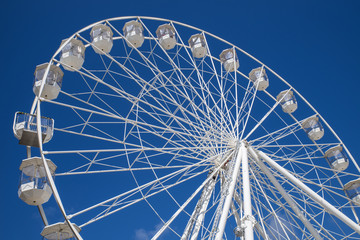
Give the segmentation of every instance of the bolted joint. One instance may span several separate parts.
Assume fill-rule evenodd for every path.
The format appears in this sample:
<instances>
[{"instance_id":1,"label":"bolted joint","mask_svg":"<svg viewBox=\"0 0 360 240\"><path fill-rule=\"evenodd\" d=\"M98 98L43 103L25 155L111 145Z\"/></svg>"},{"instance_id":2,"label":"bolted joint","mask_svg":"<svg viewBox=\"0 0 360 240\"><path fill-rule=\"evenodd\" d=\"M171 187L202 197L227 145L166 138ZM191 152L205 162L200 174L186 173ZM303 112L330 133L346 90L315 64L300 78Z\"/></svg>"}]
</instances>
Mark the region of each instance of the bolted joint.
<instances>
[{"instance_id":1,"label":"bolted joint","mask_svg":"<svg viewBox=\"0 0 360 240\"><path fill-rule=\"evenodd\" d=\"M234 228L234 230L233 230L236 237L244 237L245 230L247 227L247 223L245 223L251 221L252 226L256 226L254 225L258 223L257 222L253 216L249 215L245 216L240 220L240 221L239 225Z\"/></svg>"},{"instance_id":2,"label":"bolted joint","mask_svg":"<svg viewBox=\"0 0 360 240\"><path fill-rule=\"evenodd\" d=\"M247 140L243 139L241 142L245 148L248 148L249 146L249 142L248 144Z\"/></svg>"},{"instance_id":3,"label":"bolted joint","mask_svg":"<svg viewBox=\"0 0 360 240\"><path fill-rule=\"evenodd\" d=\"M244 226L244 230L245 229L247 225L246 222L251 222L252 226L254 227L257 223L256 219L251 215L248 215L244 216L241 220L241 226Z\"/></svg>"}]
</instances>

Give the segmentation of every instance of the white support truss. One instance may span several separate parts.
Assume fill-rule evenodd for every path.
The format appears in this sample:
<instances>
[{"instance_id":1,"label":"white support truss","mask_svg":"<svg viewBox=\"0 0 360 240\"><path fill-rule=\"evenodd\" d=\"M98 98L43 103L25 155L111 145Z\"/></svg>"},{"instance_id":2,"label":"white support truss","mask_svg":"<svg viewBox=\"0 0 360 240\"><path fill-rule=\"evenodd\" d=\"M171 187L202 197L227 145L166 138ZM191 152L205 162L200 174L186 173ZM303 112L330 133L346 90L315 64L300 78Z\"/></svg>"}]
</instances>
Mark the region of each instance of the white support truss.
<instances>
[{"instance_id":1,"label":"white support truss","mask_svg":"<svg viewBox=\"0 0 360 240\"><path fill-rule=\"evenodd\" d=\"M211 195L214 189L216 182L216 175L214 175L207 183L204 187L200 198L197 204L187 225L181 238L181 240L191 239L192 240L196 240L198 236L201 226L203 222L208 204L210 200Z\"/></svg>"},{"instance_id":2,"label":"white support truss","mask_svg":"<svg viewBox=\"0 0 360 240\"><path fill-rule=\"evenodd\" d=\"M238 151L235 161L234 167L229 185L227 192L227 195L224 204L221 216L219 221L218 228L215 238L215 240L222 240L225 228L228 215L232 201L234 193L238 175L239 173L241 160L242 156L241 151L241 147Z\"/></svg>"}]
</instances>

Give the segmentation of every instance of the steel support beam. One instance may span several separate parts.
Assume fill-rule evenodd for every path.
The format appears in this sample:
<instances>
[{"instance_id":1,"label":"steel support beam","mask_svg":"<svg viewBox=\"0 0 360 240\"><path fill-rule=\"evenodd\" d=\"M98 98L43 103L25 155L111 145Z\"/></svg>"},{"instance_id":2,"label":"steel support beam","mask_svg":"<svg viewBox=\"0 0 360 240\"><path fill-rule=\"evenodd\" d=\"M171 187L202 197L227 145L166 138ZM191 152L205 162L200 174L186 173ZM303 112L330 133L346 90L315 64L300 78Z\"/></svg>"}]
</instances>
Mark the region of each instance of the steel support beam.
<instances>
[{"instance_id":1,"label":"steel support beam","mask_svg":"<svg viewBox=\"0 0 360 240\"><path fill-rule=\"evenodd\" d=\"M200 229L204 219L208 204L210 200L211 195L215 186L216 180L216 175L214 175L212 179L206 184L204 188L200 198L191 216L190 220L187 225L181 238L181 240L187 240L191 234L190 240L196 240L198 236Z\"/></svg>"},{"instance_id":2,"label":"steel support beam","mask_svg":"<svg viewBox=\"0 0 360 240\"><path fill-rule=\"evenodd\" d=\"M301 211L298 207L293 199L288 195L286 191L282 186L277 180L271 172L266 166L259 158L254 150L250 147L249 146L249 151L251 155L257 163L262 171L268 178L279 192L281 195L291 208L304 225L309 231L313 237L317 240L321 240L323 239L316 230L313 226L307 219L306 217Z\"/></svg>"},{"instance_id":3,"label":"steel support beam","mask_svg":"<svg viewBox=\"0 0 360 240\"><path fill-rule=\"evenodd\" d=\"M297 178L291 173L282 167L264 153L260 151L258 153L260 157L268 163L268 164L279 172L290 181L297 186L303 191L311 198L325 209L328 213L333 215L343 222L359 234L360 234L360 226L344 214L323 198L320 196L310 188Z\"/></svg>"},{"instance_id":4,"label":"steel support beam","mask_svg":"<svg viewBox=\"0 0 360 240\"><path fill-rule=\"evenodd\" d=\"M219 221L218 228L215 238L215 240L222 240L227 220L228 215L232 201L235 190L235 187L237 182L237 178L239 173L241 160L242 156L241 151L241 146L237 153L235 160L234 168L232 174L231 179L228 186L227 194L220 219Z\"/></svg>"},{"instance_id":5,"label":"steel support beam","mask_svg":"<svg viewBox=\"0 0 360 240\"><path fill-rule=\"evenodd\" d=\"M243 144L241 145L242 163L242 169L243 191L243 201L244 213L244 217L243 221L245 226L244 233L245 240L253 240L254 238L254 234L253 230L254 220L252 214L252 205L251 201L250 182L249 169L248 160L248 154L247 147Z\"/></svg>"}]
</instances>

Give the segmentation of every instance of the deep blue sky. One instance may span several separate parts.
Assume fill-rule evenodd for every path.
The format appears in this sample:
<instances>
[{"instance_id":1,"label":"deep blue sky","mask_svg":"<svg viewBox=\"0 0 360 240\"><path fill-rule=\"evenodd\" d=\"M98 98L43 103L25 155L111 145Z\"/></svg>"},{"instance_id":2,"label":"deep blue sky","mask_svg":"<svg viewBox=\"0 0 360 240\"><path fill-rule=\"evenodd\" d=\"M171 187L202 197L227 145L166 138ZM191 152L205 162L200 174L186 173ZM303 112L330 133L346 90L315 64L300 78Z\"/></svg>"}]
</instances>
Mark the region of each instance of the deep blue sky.
<instances>
[{"instance_id":1,"label":"deep blue sky","mask_svg":"<svg viewBox=\"0 0 360 240\"><path fill-rule=\"evenodd\" d=\"M91 23L107 18L121 16L150 16L166 18L186 23L203 29L233 43L261 60L283 77L294 87L320 112L341 138L355 158L360 161L359 137L360 101L359 97L360 77L358 73L360 69L360 13L360 1L355 0L341 1L243 1L196 1L192 0L174 1L163 0L117 1L39 1L8 1L2 4L0 11L1 27L1 48L2 92L0 100L3 111L1 115L1 137L2 156L0 160L2 164L0 179L1 183L0 214L0 230L2 239L40 239L39 235L38 216L36 208L28 206L16 197L19 175L18 167L25 156L25 148L18 145L12 133L13 114L17 111L29 111L34 96L32 90L33 73L36 65L48 61L63 39Z\"/></svg>"}]
</instances>

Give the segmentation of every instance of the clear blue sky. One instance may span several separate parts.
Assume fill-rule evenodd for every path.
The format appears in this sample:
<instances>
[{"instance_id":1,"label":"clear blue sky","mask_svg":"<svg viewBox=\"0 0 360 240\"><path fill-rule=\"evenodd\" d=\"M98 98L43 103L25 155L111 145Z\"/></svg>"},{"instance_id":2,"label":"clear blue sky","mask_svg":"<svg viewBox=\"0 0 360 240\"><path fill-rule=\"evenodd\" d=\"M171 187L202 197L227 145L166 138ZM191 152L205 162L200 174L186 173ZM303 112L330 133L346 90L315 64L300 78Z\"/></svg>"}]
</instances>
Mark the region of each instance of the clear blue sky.
<instances>
[{"instance_id":1,"label":"clear blue sky","mask_svg":"<svg viewBox=\"0 0 360 240\"><path fill-rule=\"evenodd\" d=\"M354 157L360 161L359 137L360 103L359 95L360 79L358 72L360 68L360 13L360 2L355 0L343 1L265 1L188 1L151 1L147 0L133 1L48 1L10 1L3 3L0 10L1 28L1 47L2 93L0 97L3 111L1 115L2 147L1 167L0 230L2 239L40 239L41 222L36 208L28 206L17 198L19 174L18 168L25 155L25 148L18 145L12 133L13 114L17 111L29 111L34 97L32 90L33 73L36 65L48 61L59 46L61 40L93 22L112 17L123 16L150 16L167 18L198 27L223 38L245 50L265 63L283 77L294 87L317 109L333 128L347 146Z\"/></svg>"}]
</instances>

